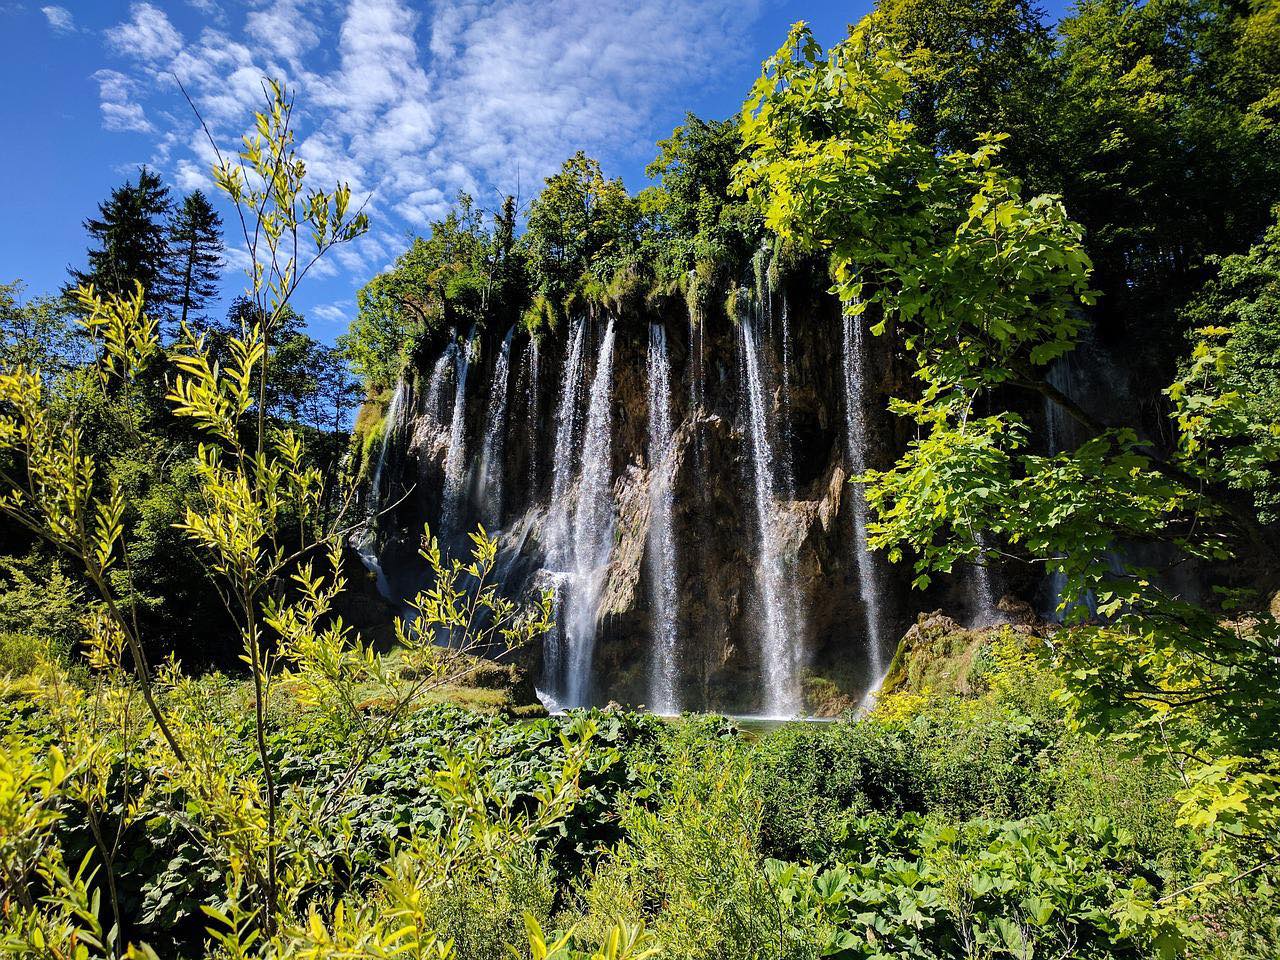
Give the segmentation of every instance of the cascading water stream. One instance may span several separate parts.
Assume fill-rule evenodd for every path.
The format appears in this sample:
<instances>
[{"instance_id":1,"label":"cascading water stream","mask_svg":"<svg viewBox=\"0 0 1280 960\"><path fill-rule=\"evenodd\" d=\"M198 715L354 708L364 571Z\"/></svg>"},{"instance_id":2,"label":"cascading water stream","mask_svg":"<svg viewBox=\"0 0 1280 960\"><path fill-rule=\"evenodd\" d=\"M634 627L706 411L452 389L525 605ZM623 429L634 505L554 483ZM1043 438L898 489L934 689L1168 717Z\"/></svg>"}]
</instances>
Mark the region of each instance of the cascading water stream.
<instances>
[{"instance_id":1,"label":"cascading water stream","mask_svg":"<svg viewBox=\"0 0 1280 960\"><path fill-rule=\"evenodd\" d=\"M782 553L782 533L778 525L777 479L755 332L751 321L745 318L740 325L744 362L744 381L749 419L748 431L753 471L754 497L759 530L757 573L763 615L761 640L764 689L764 712L773 716L795 716L803 707L799 684L801 657L792 632L796 613L793 588L784 565Z\"/></svg>"},{"instance_id":2,"label":"cascading water stream","mask_svg":"<svg viewBox=\"0 0 1280 960\"><path fill-rule=\"evenodd\" d=\"M486 425L479 468L480 484L479 497L486 526L492 531L501 525L503 505L504 457L504 444L509 388L510 350L515 331L513 326L506 336L499 350L491 383L491 393L486 418Z\"/></svg>"},{"instance_id":3,"label":"cascading water stream","mask_svg":"<svg viewBox=\"0 0 1280 960\"><path fill-rule=\"evenodd\" d=\"M590 695L599 600L611 553L614 524L614 508L612 484L612 376L614 324L610 318L601 344L591 390L583 442L581 468L572 526L572 579L569 592L567 631L568 674L566 680L566 702L573 706L585 705Z\"/></svg>"},{"instance_id":4,"label":"cascading water stream","mask_svg":"<svg viewBox=\"0 0 1280 960\"><path fill-rule=\"evenodd\" d=\"M528 393L526 401L526 423L529 458L527 498L530 502L536 498L540 487L539 458L538 454L540 447L538 441L540 430L538 409L540 362L538 340L531 337L526 355Z\"/></svg>"},{"instance_id":5,"label":"cascading water stream","mask_svg":"<svg viewBox=\"0 0 1280 960\"><path fill-rule=\"evenodd\" d=\"M670 405L670 368L665 330L660 324L651 325L648 358L648 442L650 521L646 554L650 587L652 650L649 690L650 710L665 714L679 713L678 693L677 630L678 600L676 578L676 549L672 521L674 492L673 485L675 465Z\"/></svg>"},{"instance_id":6,"label":"cascading water stream","mask_svg":"<svg viewBox=\"0 0 1280 960\"><path fill-rule=\"evenodd\" d=\"M783 405L788 432L790 431L791 390L791 340L789 316L789 306L785 294L782 298L782 367Z\"/></svg>"},{"instance_id":7,"label":"cascading water stream","mask_svg":"<svg viewBox=\"0 0 1280 960\"><path fill-rule=\"evenodd\" d=\"M407 400L408 388L405 380L401 378L397 382L385 416L382 439L377 462L371 480L369 506L366 520L360 532L352 536L351 541L359 557L367 569L374 573L378 592L386 598L391 599L390 585L379 561L375 547L375 529L383 500L383 477L389 448L394 438L402 432L402 421L408 408Z\"/></svg>"},{"instance_id":8,"label":"cascading water stream","mask_svg":"<svg viewBox=\"0 0 1280 960\"><path fill-rule=\"evenodd\" d=\"M383 495L382 482L388 451L394 436L399 433L400 423L408 389L406 381L402 378L397 381L385 418L378 459L371 480L369 517L371 522L375 520L381 505Z\"/></svg>"},{"instance_id":9,"label":"cascading water stream","mask_svg":"<svg viewBox=\"0 0 1280 960\"><path fill-rule=\"evenodd\" d=\"M475 342L474 325L457 355L457 367L455 395L451 418L449 444L445 460L442 517L444 539L457 535L463 509L464 484L466 465L466 385Z\"/></svg>"},{"instance_id":10,"label":"cascading water stream","mask_svg":"<svg viewBox=\"0 0 1280 960\"><path fill-rule=\"evenodd\" d=\"M566 580L569 564L569 524L570 516L569 491L574 477L578 409L584 375L583 351L586 323L581 317L572 322L569 351L565 358L559 396L556 407L556 429L552 457L552 491L545 523L544 546L545 559L544 566L556 595L556 619L559 629L548 634L544 649L544 686L561 701L564 697L567 662L564 649L567 642L565 631Z\"/></svg>"},{"instance_id":11,"label":"cascading water stream","mask_svg":"<svg viewBox=\"0 0 1280 960\"><path fill-rule=\"evenodd\" d=\"M864 610L868 664L873 693L878 688L885 671L883 656L884 649L883 594L880 570L867 541L867 506L864 490L860 484L854 484L851 493L853 511L854 543L857 563L859 594ZM845 391L846 421L846 439L850 474L855 477L865 471L868 465L867 451L868 443L865 401L865 346L862 328L858 318L845 312L843 316L842 367Z\"/></svg>"},{"instance_id":12,"label":"cascading water stream","mask_svg":"<svg viewBox=\"0 0 1280 960\"><path fill-rule=\"evenodd\" d=\"M548 531L546 538L548 559L551 569L563 571L567 564L568 529L569 515L568 495L575 471L575 448L580 398L584 375L583 352L586 323L581 319L574 321L570 348L565 361L561 388L556 415L556 432L552 461L552 493L547 521Z\"/></svg>"},{"instance_id":13,"label":"cascading water stream","mask_svg":"<svg viewBox=\"0 0 1280 960\"><path fill-rule=\"evenodd\" d=\"M443 424L441 409L446 375L452 370L456 346L451 340L433 366L421 408L421 413L415 425L413 443L417 445L429 444L434 442ZM424 457L421 465L425 467L427 461Z\"/></svg>"},{"instance_id":14,"label":"cascading water stream","mask_svg":"<svg viewBox=\"0 0 1280 960\"><path fill-rule=\"evenodd\" d=\"M452 365L456 351L456 344L451 341L443 351L433 367L424 401L424 413L437 424L442 423L441 412L441 406L445 376Z\"/></svg>"},{"instance_id":15,"label":"cascading water stream","mask_svg":"<svg viewBox=\"0 0 1280 960\"><path fill-rule=\"evenodd\" d=\"M970 579L974 621L973 626L989 626L998 622L1001 618L998 608L998 598L991 569L988 565L989 539L984 533L979 533L976 538L980 553L979 560L972 565L972 571Z\"/></svg>"}]
</instances>

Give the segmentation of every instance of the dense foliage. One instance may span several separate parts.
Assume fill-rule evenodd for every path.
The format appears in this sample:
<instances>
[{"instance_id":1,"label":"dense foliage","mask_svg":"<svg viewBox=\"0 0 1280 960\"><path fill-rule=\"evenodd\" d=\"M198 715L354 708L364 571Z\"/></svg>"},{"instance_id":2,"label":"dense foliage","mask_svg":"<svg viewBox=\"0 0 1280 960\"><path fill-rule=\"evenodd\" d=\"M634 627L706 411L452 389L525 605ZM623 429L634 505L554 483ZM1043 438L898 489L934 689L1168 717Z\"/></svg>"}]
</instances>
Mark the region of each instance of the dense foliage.
<instances>
[{"instance_id":1,"label":"dense foliage","mask_svg":"<svg viewBox=\"0 0 1280 960\"><path fill-rule=\"evenodd\" d=\"M298 236L313 237L316 259L367 229L345 186L314 191L294 150L290 99L277 84L239 152L222 155L213 179L245 221L250 285L224 323L207 315L222 244L218 215L198 193L175 204L157 174L143 169L88 220L88 264L60 296L23 301L20 284L0 286L0 739L0 950L26 957L579 958L1264 957L1274 953L1280 856L1279 627L1274 610L1280 494L1280 272L1277 3L1085 0L1053 29L1023 0L888 0L829 51L797 24L733 120L687 119L659 144L649 186L634 196L582 152L570 157L523 213L511 197L490 213L466 196L358 294L359 316L336 352L311 339L290 300L313 260L297 262ZM832 285L850 319L891 340L916 377L892 402L912 439L890 467L864 475L873 543L927 585L936 574L994 555L1062 580L1061 627L974 636L962 692L896 678L871 714L754 738L713 717L665 723L612 711L536 720L485 718L439 702L489 654L537 642L550 627L551 596L509 599L493 583L497 543L479 531L470 559L445 557L427 531L421 553L433 575L386 655L339 617L352 488L342 469L350 361L372 398L385 393L423 350L491 323L552 337L574 311L677 310L698 323L733 321L740 291L790 270ZM1088 334L1141 355L1142 416L1100 421L1055 388L1049 370ZM1046 402L1079 423L1079 445L1046 451L1033 410ZM1217 591L1196 603L1166 589L1165 568L1192 566ZM195 660L232 671L195 675Z\"/></svg>"}]
</instances>

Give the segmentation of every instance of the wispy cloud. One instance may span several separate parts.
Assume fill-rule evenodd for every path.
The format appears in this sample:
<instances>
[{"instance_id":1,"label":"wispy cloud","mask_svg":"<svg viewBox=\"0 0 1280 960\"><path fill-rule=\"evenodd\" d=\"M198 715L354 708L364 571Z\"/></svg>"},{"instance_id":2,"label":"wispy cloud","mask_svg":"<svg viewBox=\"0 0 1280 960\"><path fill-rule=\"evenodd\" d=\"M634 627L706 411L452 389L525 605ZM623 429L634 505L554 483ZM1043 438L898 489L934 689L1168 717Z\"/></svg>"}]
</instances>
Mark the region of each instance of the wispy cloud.
<instances>
[{"instance_id":1,"label":"wispy cloud","mask_svg":"<svg viewBox=\"0 0 1280 960\"><path fill-rule=\"evenodd\" d=\"M46 19L51 29L58 33L73 33L76 29L74 18L71 12L63 6L49 5L40 8Z\"/></svg>"},{"instance_id":2,"label":"wispy cloud","mask_svg":"<svg viewBox=\"0 0 1280 960\"><path fill-rule=\"evenodd\" d=\"M175 56L183 46L182 36L174 27L163 10L147 2L137 2L131 6L131 19L108 29L105 34L109 43L118 53L146 61L159 62Z\"/></svg>"},{"instance_id":3,"label":"wispy cloud","mask_svg":"<svg viewBox=\"0 0 1280 960\"><path fill-rule=\"evenodd\" d=\"M332 303L322 304L311 307L309 311L309 318L337 328L344 328L351 319L354 313L354 303L350 301L339 301Z\"/></svg>"},{"instance_id":4,"label":"wispy cloud","mask_svg":"<svg viewBox=\"0 0 1280 960\"><path fill-rule=\"evenodd\" d=\"M99 85L99 94L104 128L112 131L150 133L154 128L146 116L143 107L135 99L135 83L131 78L115 70L101 69L92 75Z\"/></svg>"},{"instance_id":5,"label":"wispy cloud","mask_svg":"<svg viewBox=\"0 0 1280 960\"><path fill-rule=\"evenodd\" d=\"M652 149L653 119L678 94L714 80L726 61L742 57L758 0L501 0L418 3L399 0L254 0L247 10L217 6L220 17L193 39L184 38L157 5L134 2L128 19L107 31L108 46L122 60L117 71L100 71L104 123L114 129L140 130L165 118L158 137L159 159L182 187L203 184L207 161L194 121L176 97L172 76L178 76L217 137L236 142L251 112L262 102L262 77L285 79L297 94L299 150L316 182L349 181L358 197L367 195L380 232L345 250L336 268L362 277L386 265L402 244L401 235L441 215L460 189L489 202L520 184L526 197L574 150L582 148L605 159L642 156ZM166 103L148 120L134 94L143 84ZM215 0L187 0L191 6L215 9Z\"/></svg>"}]
</instances>

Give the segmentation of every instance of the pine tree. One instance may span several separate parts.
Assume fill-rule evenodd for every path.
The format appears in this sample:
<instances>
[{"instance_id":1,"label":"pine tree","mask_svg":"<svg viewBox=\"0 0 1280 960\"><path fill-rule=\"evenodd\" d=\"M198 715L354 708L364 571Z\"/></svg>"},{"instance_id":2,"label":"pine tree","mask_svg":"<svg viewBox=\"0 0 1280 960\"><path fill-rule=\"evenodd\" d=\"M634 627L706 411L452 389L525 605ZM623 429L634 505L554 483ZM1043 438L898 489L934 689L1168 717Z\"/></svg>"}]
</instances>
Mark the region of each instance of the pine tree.
<instances>
[{"instance_id":1,"label":"pine tree","mask_svg":"<svg viewBox=\"0 0 1280 960\"><path fill-rule=\"evenodd\" d=\"M154 316L167 314L167 281L172 267L166 221L172 206L168 189L157 174L142 166L136 182L131 181L113 190L109 199L99 205L100 218L85 220L84 226L95 245L88 252L88 265L85 271L71 270L72 286L92 284L101 293L131 294L135 281L140 282L146 292L149 312Z\"/></svg>"},{"instance_id":2,"label":"pine tree","mask_svg":"<svg viewBox=\"0 0 1280 960\"><path fill-rule=\"evenodd\" d=\"M173 212L169 226L169 241L172 258L172 275L167 294L179 321L184 324L202 313L211 298L216 296L223 263L222 220L203 193L198 190L186 197Z\"/></svg>"}]
</instances>

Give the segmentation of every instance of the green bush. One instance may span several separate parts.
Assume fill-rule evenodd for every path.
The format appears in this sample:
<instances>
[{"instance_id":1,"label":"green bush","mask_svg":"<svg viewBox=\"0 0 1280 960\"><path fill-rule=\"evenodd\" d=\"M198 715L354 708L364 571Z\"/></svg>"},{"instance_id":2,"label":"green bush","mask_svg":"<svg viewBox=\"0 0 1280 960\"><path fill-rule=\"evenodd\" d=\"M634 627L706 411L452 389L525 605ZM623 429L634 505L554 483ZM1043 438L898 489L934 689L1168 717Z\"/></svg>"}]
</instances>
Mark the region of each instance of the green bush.
<instances>
[{"instance_id":1,"label":"green bush","mask_svg":"<svg viewBox=\"0 0 1280 960\"><path fill-rule=\"evenodd\" d=\"M23 557L0 557L0 632L39 637L52 644L51 649L65 652L86 636L84 622L88 612L83 589L65 573L54 559L38 551L33 551Z\"/></svg>"},{"instance_id":2,"label":"green bush","mask_svg":"<svg viewBox=\"0 0 1280 960\"><path fill-rule=\"evenodd\" d=\"M792 905L776 896L759 853L760 798L753 782L749 748L736 740L704 739L670 755L660 803L655 807L633 803L623 820L627 837L598 866L590 882L580 890L579 912L572 916L587 943L598 943L602 933L615 923L648 920L665 956L674 960L745 960L818 955L806 945L809 935L794 922Z\"/></svg>"},{"instance_id":3,"label":"green bush","mask_svg":"<svg viewBox=\"0 0 1280 960\"><path fill-rule=\"evenodd\" d=\"M873 715L867 719L812 728L792 726L762 741L756 751L759 785L763 795L762 843L766 853L785 859L821 860L830 854L844 822L851 816L867 813L941 812L957 819L1021 817L1042 810L1046 803L1045 754L1054 741L1055 731L1018 711L988 700L970 701L948 697L904 722Z\"/></svg>"},{"instance_id":4,"label":"green bush","mask_svg":"<svg viewBox=\"0 0 1280 960\"><path fill-rule=\"evenodd\" d=\"M864 722L844 722L818 726L796 725L783 728L760 741L755 750L756 779L762 798L761 843L766 854L780 858L822 860L831 853L843 822L851 815L873 811L892 812L921 809L924 802L923 785L913 738L908 730L872 719Z\"/></svg>"},{"instance_id":5,"label":"green bush","mask_svg":"<svg viewBox=\"0 0 1280 960\"><path fill-rule=\"evenodd\" d=\"M994 956L1060 956L1136 958L1148 957L1160 936L1172 947L1178 940L1172 929L1137 930L1128 920L1135 908L1149 906L1160 891L1158 876L1139 858L1130 836L1103 819L1074 823L1047 816L1007 822L975 820L957 826L910 814L897 820L865 817L849 834L843 861L829 868L772 864L773 879L782 900L795 903L820 941L823 956L924 960Z\"/></svg>"},{"instance_id":6,"label":"green bush","mask_svg":"<svg viewBox=\"0 0 1280 960\"><path fill-rule=\"evenodd\" d=\"M0 633L0 676L22 677L31 674L42 660L47 658L54 652L53 647L48 639L29 634L6 631Z\"/></svg>"}]
</instances>

